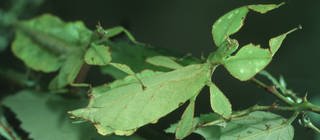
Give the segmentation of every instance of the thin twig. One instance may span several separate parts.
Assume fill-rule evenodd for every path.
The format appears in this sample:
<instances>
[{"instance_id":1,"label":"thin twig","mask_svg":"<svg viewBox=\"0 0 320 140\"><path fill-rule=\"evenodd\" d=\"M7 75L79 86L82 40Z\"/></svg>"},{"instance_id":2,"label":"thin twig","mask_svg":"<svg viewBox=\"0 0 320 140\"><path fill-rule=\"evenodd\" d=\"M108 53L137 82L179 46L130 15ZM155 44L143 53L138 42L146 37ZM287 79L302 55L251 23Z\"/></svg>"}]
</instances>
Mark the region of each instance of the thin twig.
<instances>
[{"instance_id":1,"label":"thin twig","mask_svg":"<svg viewBox=\"0 0 320 140\"><path fill-rule=\"evenodd\" d=\"M270 86L255 78L253 78L250 80L259 86L263 88L267 91L271 93L281 100L282 101L289 105L293 105L296 104L289 99L282 95L274 86Z\"/></svg>"}]
</instances>

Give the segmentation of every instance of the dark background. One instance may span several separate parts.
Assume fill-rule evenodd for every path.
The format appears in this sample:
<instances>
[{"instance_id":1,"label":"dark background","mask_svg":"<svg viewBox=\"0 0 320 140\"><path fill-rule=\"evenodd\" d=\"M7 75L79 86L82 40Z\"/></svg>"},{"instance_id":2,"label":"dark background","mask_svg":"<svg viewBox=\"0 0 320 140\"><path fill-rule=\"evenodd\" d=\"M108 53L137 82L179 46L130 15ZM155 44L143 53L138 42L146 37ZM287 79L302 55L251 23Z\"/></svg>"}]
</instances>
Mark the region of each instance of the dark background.
<instances>
[{"instance_id":1,"label":"dark background","mask_svg":"<svg viewBox=\"0 0 320 140\"><path fill-rule=\"evenodd\" d=\"M211 32L211 26L215 20L225 13L233 9L246 4L263 3L279 3L283 1L268 1L262 0L258 1L240 0L164 0L160 1L146 0L73 0L46 0L40 8L37 14L48 12L56 15L67 21L82 20L90 29L94 29L96 24L99 22L106 28L118 25L122 25L126 28L135 36L138 41L147 43L157 47L169 49L181 53L191 53L195 56L199 57L202 55L206 56L209 52L215 49L212 39ZM244 26L239 33L232 37L238 39L241 45L251 42L266 46L270 38L280 34L298 26L302 25L303 29L290 34L277 54L272 62L266 69L276 76L284 75L289 87L303 95L307 92L310 99L316 99L320 90L319 82L320 76L319 72L320 70L319 56L320 48L320 1L314 0L287 0L285 5L278 9L264 15L253 13L249 14ZM242 83L234 79L223 69L219 68L214 75L214 79L217 84L230 99L234 109L243 109L254 104L259 103L271 104L275 99L251 83ZM157 126L153 125L144 127L138 133L147 137L150 135L144 132L160 131L168 126L169 123L174 122L180 118L181 109L160 120L161 125ZM210 111L209 104L209 100L205 90L198 100L197 113L198 114ZM313 139L314 133L310 130L297 126L295 130L295 139ZM194 136L189 139L198 139L199 137Z\"/></svg>"}]
</instances>

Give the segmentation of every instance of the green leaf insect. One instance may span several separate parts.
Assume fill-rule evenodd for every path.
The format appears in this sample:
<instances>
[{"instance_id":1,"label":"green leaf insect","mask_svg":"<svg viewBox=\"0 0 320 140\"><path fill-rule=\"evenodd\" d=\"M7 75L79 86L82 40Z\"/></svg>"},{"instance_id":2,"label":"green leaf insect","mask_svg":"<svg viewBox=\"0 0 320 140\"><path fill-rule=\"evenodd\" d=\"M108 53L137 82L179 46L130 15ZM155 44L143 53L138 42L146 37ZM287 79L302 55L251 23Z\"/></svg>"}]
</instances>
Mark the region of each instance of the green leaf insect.
<instances>
[{"instance_id":1,"label":"green leaf insect","mask_svg":"<svg viewBox=\"0 0 320 140\"><path fill-rule=\"evenodd\" d=\"M179 69L164 73L158 74L154 76L139 78L145 86L144 90L141 86L140 82L136 81L122 86L111 89L107 87L101 92L96 92L94 87L92 91L90 104L85 108L71 111L72 116L93 122L100 133L104 135L114 133L123 134L119 132L129 132L124 134L131 134L131 132L142 126L157 120L179 107L180 104L185 102L191 98L197 95L207 82L211 74L211 67L207 64L197 64L191 65ZM188 88L184 87L188 86Z\"/></svg>"}]
</instances>

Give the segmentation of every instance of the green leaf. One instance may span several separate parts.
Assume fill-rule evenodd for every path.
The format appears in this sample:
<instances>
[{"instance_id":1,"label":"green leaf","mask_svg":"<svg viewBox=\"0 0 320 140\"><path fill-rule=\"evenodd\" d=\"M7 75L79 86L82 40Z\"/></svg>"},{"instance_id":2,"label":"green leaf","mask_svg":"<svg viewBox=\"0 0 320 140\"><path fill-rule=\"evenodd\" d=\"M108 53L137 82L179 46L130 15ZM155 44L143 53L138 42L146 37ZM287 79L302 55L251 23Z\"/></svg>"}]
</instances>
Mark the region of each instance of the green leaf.
<instances>
[{"instance_id":1,"label":"green leaf","mask_svg":"<svg viewBox=\"0 0 320 140\"><path fill-rule=\"evenodd\" d=\"M151 46L147 45L139 44L134 44L130 42L124 41L118 41L116 42L111 42L107 43L107 46L109 46L112 53L111 52L112 62L114 63L118 63L125 64L131 68L134 72L140 72L145 69L148 69L158 71L162 71L166 72L171 70L166 68L162 67L159 67L146 62L145 60L148 58L155 56L163 56L161 55L170 56L177 56L179 57L179 55L169 52L165 50L160 50ZM123 78L128 75L127 74L109 65L101 67L101 70L103 74L108 74L115 78L115 79L119 79ZM179 58L178 62L180 64L186 65L193 64L197 64L201 62L200 60L194 57L188 56L190 57L185 57L180 60Z\"/></svg>"},{"instance_id":2,"label":"green leaf","mask_svg":"<svg viewBox=\"0 0 320 140\"><path fill-rule=\"evenodd\" d=\"M128 66L124 64L116 63L110 63L110 65L126 73L130 75L135 75L135 72Z\"/></svg>"},{"instance_id":3,"label":"green leaf","mask_svg":"<svg viewBox=\"0 0 320 140\"><path fill-rule=\"evenodd\" d=\"M111 43L107 45L110 47L112 60L113 63L119 63L124 64L128 66L135 72L139 72L145 69L150 69L159 71L165 70L164 68L160 68L151 64L145 62L146 58L158 55L162 55L150 47L139 44L133 44L129 42L124 41L120 41L118 42L111 42ZM115 78L115 79L119 79L123 78L128 75L124 72L112 66L109 65L101 67L101 70L103 74L108 74Z\"/></svg>"},{"instance_id":4,"label":"green leaf","mask_svg":"<svg viewBox=\"0 0 320 140\"><path fill-rule=\"evenodd\" d=\"M52 96L52 94L42 93L37 92L33 91L26 90L17 93L4 99L3 103L13 111L21 122L21 128L30 133L29 138L37 140L55 140L59 139L61 140L65 139L70 140L87 140L92 138L92 136L88 135L92 129L85 124L72 124L71 120L68 119L67 110L73 109L80 106L84 103L78 100L73 100L71 99L67 100L61 97L57 96Z\"/></svg>"},{"instance_id":5,"label":"green leaf","mask_svg":"<svg viewBox=\"0 0 320 140\"><path fill-rule=\"evenodd\" d=\"M226 118L230 117L230 116L232 112L232 108L230 103L228 99L216 85L212 83L212 84L209 85L210 89L210 99L211 107L215 113L216 113Z\"/></svg>"},{"instance_id":6,"label":"green leaf","mask_svg":"<svg viewBox=\"0 0 320 140\"><path fill-rule=\"evenodd\" d=\"M147 62L154 65L159 66L165 67L171 69L178 69L183 67L183 66L176 62L175 62L174 58L165 56L155 56L153 57L147 58L146 61Z\"/></svg>"},{"instance_id":7,"label":"green leaf","mask_svg":"<svg viewBox=\"0 0 320 140\"><path fill-rule=\"evenodd\" d=\"M176 128L176 133L175 135L176 139L182 139L186 137L187 136L192 133L193 127L193 122L194 120L193 115L194 117L195 102L192 98L187 108L185 110Z\"/></svg>"},{"instance_id":8,"label":"green leaf","mask_svg":"<svg viewBox=\"0 0 320 140\"><path fill-rule=\"evenodd\" d=\"M86 52L84 58L85 62L90 65L97 65L101 66L106 65L110 63L112 58L111 57L111 53L109 49L109 47L102 45L97 45L92 43L90 47Z\"/></svg>"},{"instance_id":9,"label":"green leaf","mask_svg":"<svg viewBox=\"0 0 320 140\"><path fill-rule=\"evenodd\" d=\"M255 5L243 6L239 8L233 10L227 13L221 17L213 24L212 29L213 40L217 47L220 47L224 41L225 42L229 37L229 36L239 31L241 27L242 27L247 14L250 10L257 11L255 12L265 13L276 8L277 8L283 4L276 5L272 4L262 5L264 4L258 4L260 5Z\"/></svg>"},{"instance_id":10,"label":"green leaf","mask_svg":"<svg viewBox=\"0 0 320 140\"><path fill-rule=\"evenodd\" d=\"M86 28L84 24L78 21L74 22L69 22L67 23L62 21L58 18L49 14L45 14L30 20L20 22L17 26L16 38L13 43L12 48L13 53L25 63L29 67L35 70L45 72L52 72L58 70L61 65L63 65L63 58L67 57L72 54L76 50L82 51L88 44L90 40L92 34L90 30Z\"/></svg>"},{"instance_id":11,"label":"green leaf","mask_svg":"<svg viewBox=\"0 0 320 140\"><path fill-rule=\"evenodd\" d=\"M232 120L228 122L226 127L213 126L205 127L196 130L195 132L203 136L207 140L292 140L294 135L294 130L292 126L286 122L286 120L280 116L272 113L266 112L257 111L249 114L249 115L236 119Z\"/></svg>"},{"instance_id":12,"label":"green leaf","mask_svg":"<svg viewBox=\"0 0 320 140\"><path fill-rule=\"evenodd\" d=\"M213 40L217 47L220 47L223 42L229 38L229 36L239 31L243 24L245 18L249 10L248 9L245 5L244 7L238 8L229 12L221 17L213 24L212 29Z\"/></svg>"},{"instance_id":13,"label":"green leaf","mask_svg":"<svg viewBox=\"0 0 320 140\"><path fill-rule=\"evenodd\" d=\"M242 81L244 81L248 80L254 76L263 69L269 64L272 58L272 55L268 49L263 49L262 47L261 49L259 45L248 44L241 48L235 55L230 57L226 60L224 64L225 68L229 71L232 76Z\"/></svg>"},{"instance_id":14,"label":"green leaf","mask_svg":"<svg viewBox=\"0 0 320 140\"><path fill-rule=\"evenodd\" d=\"M244 81L248 80L254 76L259 72L262 70L271 62L272 58L279 48L280 48L281 44L287 35L292 32L296 30L297 28L290 30L290 31L276 37L270 39L269 43L271 48L267 49L261 48L260 45L249 44L244 46L233 56L232 56L225 60L224 65L228 71L229 71L232 76L242 81Z\"/></svg>"},{"instance_id":15,"label":"green leaf","mask_svg":"<svg viewBox=\"0 0 320 140\"><path fill-rule=\"evenodd\" d=\"M210 65L206 64L195 64L169 72L143 78L139 78L144 84L144 90L139 82L135 82L115 88L107 89L100 93L92 92L91 101L88 107L76 110L70 112L73 116L81 118L85 120L89 120L95 124L98 124L98 132L109 132L101 134L106 134L119 131L132 131L142 126L155 121L179 107L180 104L185 102L192 97L198 94L210 77L211 74Z\"/></svg>"},{"instance_id":16,"label":"green leaf","mask_svg":"<svg viewBox=\"0 0 320 140\"><path fill-rule=\"evenodd\" d=\"M270 50L272 54L272 56L277 52L285 38L286 38L287 35L297 30L303 28L300 26L298 27L293 29L287 32L276 37L271 38L269 41Z\"/></svg>"},{"instance_id":17,"label":"green leaf","mask_svg":"<svg viewBox=\"0 0 320 140\"><path fill-rule=\"evenodd\" d=\"M249 5L248 7L249 9L254 11L256 12L260 12L258 13L264 14L274 9L278 8L286 3L281 3L277 5L273 4L265 4Z\"/></svg>"},{"instance_id":18,"label":"green leaf","mask_svg":"<svg viewBox=\"0 0 320 140\"><path fill-rule=\"evenodd\" d=\"M29 38L19 31L17 31L15 37L15 39L12 44L12 50L15 55L16 56L20 59L29 67L35 70L45 72L50 72L57 71L63 63L63 61L58 57L50 52L45 50L35 43L33 43L32 39Z\"/></svg>"}]
</instances>

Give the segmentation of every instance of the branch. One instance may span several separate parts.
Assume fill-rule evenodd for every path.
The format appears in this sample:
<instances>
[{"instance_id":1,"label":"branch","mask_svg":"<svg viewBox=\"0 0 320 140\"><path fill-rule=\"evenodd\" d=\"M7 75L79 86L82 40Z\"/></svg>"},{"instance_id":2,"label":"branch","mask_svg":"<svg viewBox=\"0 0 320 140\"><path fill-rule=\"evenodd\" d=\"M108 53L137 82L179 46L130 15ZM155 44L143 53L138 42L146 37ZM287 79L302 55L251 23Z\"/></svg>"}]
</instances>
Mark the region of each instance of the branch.
<instances>
[{"instance_id":1,"label":"branch","mask_svg":"<svg viewBox=\"0 0 320 140\"><path fill-rule=\"evenodd\" d=\"M240 118L249 114L255 111L268 111L272 110L285 111L294 111L297 109L294 107L280 106L273 104L275 105L268 106L264 106L256 105L251 107L244 110L238 111L233 113L230 117L231 118L227 120L223 118L210 122L202 124L201 124L197 127L202 127L215 125L223 123L227 121L234 120L238 118Z\"/></svg>"},{"instance_id":2,"label":"branch","mask_svg":"<svg viewBox=\"0 0 320 140\"><path fill-rule=\"evenodd\" d=\"M289 99L281 94L276 88L275 86L269 86L261 81L255 78L253 78L250 80L259 86L263 88L267 91L271 93L281 100L282 101L289 105L293 105L295 103L293 102Z\"/></svg>"},{"instance_id":3,"label":"branch","mask_svg":"<svg viewBox=\"0 0 320 140\"><path fill-rule=\"evenodd\" d=\"M310 102L304 97L302 100L302 102L295 102L289 97L287 97L282 94L277 90L275 86L270 86L255 78L253 78L250 80L259 86L263 88L267 91L271 93L284 102L290 106L296 109L294 110L299 112L304 111L311 111L320 114L320 106L315 105Z\"/></svg>"}]
</instances>

